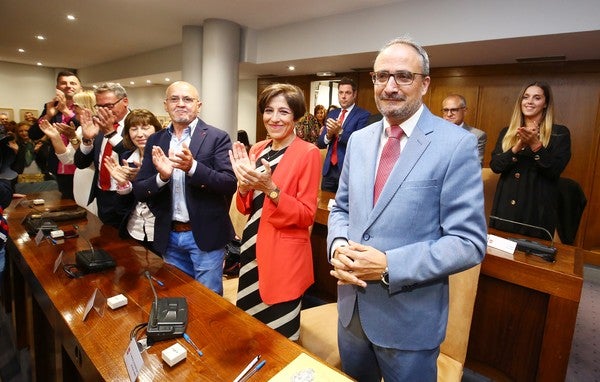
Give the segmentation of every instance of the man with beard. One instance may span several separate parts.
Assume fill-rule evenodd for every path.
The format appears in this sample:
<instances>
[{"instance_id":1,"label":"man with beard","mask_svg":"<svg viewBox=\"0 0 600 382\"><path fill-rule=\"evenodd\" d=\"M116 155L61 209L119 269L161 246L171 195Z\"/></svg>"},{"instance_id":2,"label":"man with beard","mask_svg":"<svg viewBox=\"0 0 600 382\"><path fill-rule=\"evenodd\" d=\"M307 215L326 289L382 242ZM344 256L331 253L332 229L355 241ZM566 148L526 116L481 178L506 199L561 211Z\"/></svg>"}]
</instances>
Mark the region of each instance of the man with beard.
<instances>
[{"instance_id":1,"label":"man with beard","mask_svg":"<svg viewBox=\"0 0 600 382\"><path fill-rule=\"evenodd\" d=\"M229 150L233 147L227 133L207 124L197 117L201 104L197 89L187 82L179 81L168 86L164 105L172 121L168 127L150 136L147 142L140 171L132 183L136 200L146 202L156 218L154 241L156 250L162 254L165 261L176 266L218 294L223 295L222 273L225 245L235 236L229 216L231 199L237 188L237 182L229 158Z\"/></svg>"},{"instance_id":2,"label":"man with beard","mask_svg":"<svg viewBox=\"0 0 600 382\"><path fill-rule=\"evenodd\" d=\"M377 56L372 75L376 105L383 116L382 121L355 132L350 138L337 194L328 221L328 244L330 261L334 268L331 273L338 281L338 340L343 372L360 381L401 381L409 380L436 381L439 346L445 336L448 310L448 276L482 262L486 246L486 228L483 191L477 154L477 141L474 135L432 114L423 104L422 97L426 94L430 82L428 57L423 48L408 39L397 39L388 43Z\"/></svg>"}]
</instances>

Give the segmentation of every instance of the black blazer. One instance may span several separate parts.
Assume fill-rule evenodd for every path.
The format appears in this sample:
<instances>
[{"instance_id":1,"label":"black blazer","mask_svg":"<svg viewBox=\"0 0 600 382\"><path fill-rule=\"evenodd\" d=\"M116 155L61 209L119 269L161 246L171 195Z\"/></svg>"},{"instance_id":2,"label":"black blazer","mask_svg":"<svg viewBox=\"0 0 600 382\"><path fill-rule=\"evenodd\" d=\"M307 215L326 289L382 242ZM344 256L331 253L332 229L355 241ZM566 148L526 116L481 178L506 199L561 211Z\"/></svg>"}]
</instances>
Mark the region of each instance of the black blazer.
<instances>
[{"instance_id":1,"label":"black blazer","mask_svg":"<svg viewBox=\"0 0 600 382\"><path fill-rule=\"evenodd\" d=\"M47 170L52 173L56 174L58 166L59 160L55 153L54 146L50 143L48 149L47 166ZM29 128L29 136L32 140L36 141L46 136L39 126L38 120ZM62 122L62 113L59 112L51 118L50 123ZM80 123L75 117L70 120L76 127L80 127ZM46 107L45 105L43 111L40 117L41 117L47 114Z\"/></svg>"},{"instance_id":2,"label":"black blazer","mask_svg":"<svg viewBox=\"0 0 600 382\"><path fill-rule=\"evenodd\" d=\"M229 134L198 119L196 127L192 136L189 148L198 165L193 176L186 176L185 189L185 197L195 240L201 251L212 251L225 246L235 235L229 216L231 199L237 188L237 181L231 165L228 153L232 146ZM164 253L168 244L172 218L172 181L159 189L156 180L157 171L152 161L152 146L160 146L164 152L168 153L172 134L170 126L150 136L145 147L144 159L139 173L133 182L133 189L136 200L146 202L156 218L154 245L158 253Z\"/></svg>"}]
</instances>

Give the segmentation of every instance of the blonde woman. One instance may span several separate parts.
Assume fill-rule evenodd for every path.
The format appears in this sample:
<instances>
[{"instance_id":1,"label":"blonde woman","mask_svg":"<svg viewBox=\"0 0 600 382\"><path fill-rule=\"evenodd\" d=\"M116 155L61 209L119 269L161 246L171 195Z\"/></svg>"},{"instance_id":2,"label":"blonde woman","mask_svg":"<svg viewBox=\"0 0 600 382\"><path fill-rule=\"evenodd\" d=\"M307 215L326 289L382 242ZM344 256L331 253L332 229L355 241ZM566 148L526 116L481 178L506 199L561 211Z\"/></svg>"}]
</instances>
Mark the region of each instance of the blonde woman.
<instances>
[{"instance_id":1,"label":"blonde woman","mask_svg":"<svg viewBox=\"0 0 600 382\"><path fill-rule=\"evenodd\" d=\"M570 133L567 127L555 124L553 118L553 98L550 86L543 82L533 82L523 87L515 104L510 125L501 131L493 152L490 167L496 173L501 174L496 190L491 214L500 218L541 227L554 234L557 220L557 205L558 181L571 156L571 146ZM541 229L519 225L491 218L489 226L502 230L549 240L549 235Z\"/></svg>"}]
</instances>

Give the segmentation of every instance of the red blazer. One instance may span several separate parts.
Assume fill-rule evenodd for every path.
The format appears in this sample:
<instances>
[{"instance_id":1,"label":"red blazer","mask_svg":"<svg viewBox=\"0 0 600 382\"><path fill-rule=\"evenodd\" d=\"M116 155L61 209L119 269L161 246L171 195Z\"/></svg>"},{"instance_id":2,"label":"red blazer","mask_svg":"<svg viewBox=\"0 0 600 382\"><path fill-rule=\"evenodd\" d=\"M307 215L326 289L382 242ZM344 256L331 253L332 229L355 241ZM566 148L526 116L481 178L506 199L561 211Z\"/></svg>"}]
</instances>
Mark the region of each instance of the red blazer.
<instances>
[{"instance_id":1,"label":"red blazer","mask_svg":"<svg viewBox=\"0 0 600 382\"><path fill-rule=\"evenodd\" d=\"M259 290L262 300L268 304L290 301L300 297L314 281L311 244L309 227L313 224L316 213L321 164L320 151L315 145L296 137L286 151L273 174L272 180L280 190L278 205L265 196L258 232L256 248L259 276ZM250 214L253 192L248 192L244 197L237 192L236 204L239 211L244 214ZM257 156L271 140L265 140L252 146L250 153Z\"/></svg>"}]
</instances>

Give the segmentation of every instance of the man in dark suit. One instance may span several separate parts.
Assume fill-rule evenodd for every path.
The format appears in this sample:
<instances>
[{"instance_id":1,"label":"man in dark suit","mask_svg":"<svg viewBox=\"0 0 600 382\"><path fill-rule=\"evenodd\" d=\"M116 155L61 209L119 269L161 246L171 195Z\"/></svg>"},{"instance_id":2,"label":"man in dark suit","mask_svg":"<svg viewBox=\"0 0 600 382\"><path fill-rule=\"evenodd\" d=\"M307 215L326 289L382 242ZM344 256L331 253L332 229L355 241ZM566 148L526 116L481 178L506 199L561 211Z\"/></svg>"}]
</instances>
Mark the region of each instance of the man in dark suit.
<instances>
[{"instance_id":1,"label":"man in dark suit","mask_svg":"<svg viewBox=\"0 0 600 382\"><path fill-rule=\"evenodd\" d=\"M343 371L359 381L437 381L436 363L440 344L445 336L448 313L448 276L482 262L486 246L486 227L480 166L477 157L475 136L433 115L423 104L422 97L426 94L430 82L428 56L424 49L408 39L396 39L387 44L376 58L372 75L376 105L385 118L353 134L348 144L348 152L340 179L340 185L328 221L328 245L331 263L335 268L330 272L338 280L338 341Z\"/></svg>"},{"instance_id":2,"label":"man in dark suit","mask_svg":"<svg viewBox=\"0 0 600 382\"><path fill-rule=\"evenodd\" d=\"M200 120L197 115L201 105L197 89L187 82L179 81L170 85L166 90L165 108L172 120L171 125L149 137L140 171L133 183L133 191L138 201L146 202L156 218L154 240L156 250L162 254L166 262L176 266L218 294L223 294L222 271L225 245L235 236L229 216L231 199L236 190L237 182L229 158L229 151L233 145L227 133Z\"/></svg>"},{"instance_id":3,"label":"man in dark suit","mask_svg":"<svg viewBox=\"0 0 600 382\"><path fill-rule=\"evenodd\" d=\"M478 140L478 149L479 159L482 166L484 157L485 147L487 140L487 134L483 131L472 126L467 125L464 121L465 115L467 111L467 105L466 100L462 95L456 94L448 95L443 101L442 106L442 117L446 120L459 126L470 132L476 136Z\"/></svg>"},{"instance_id":4,"label":"man in dark suit","mask_svg":"<svg viewBox=\"0 0 600 382\"><path fill-rule=\"evenodd\" d=\"M92 118L91 112L84 110L82 114L82 143L75 153L74 162L78 168L85 169L93 162L96 168L92 183L88 205L96 198L99 218L102 222L118 228L129 211L133 200L133 195L117 195L117 183L111 177L103 162L106 155L114 158L120 163L119 156L125 152L122 135L125 119L128 113L128 99L125 89L118 83L105 83L94 90L96 101L97 114Z\"/></svg>"},{"instance_id":5,"label":"man in dark suit","mask_svg":"<svg viewBox=\"0 0 600 382\"><path fill-rule=\"evenodd\" d=\"M82 91L80 81L75 73L68 71L60 71L57 76L56 89L55 96L44 105L43 111L39 119L33 124L29 130L29 136L33 141L37 141L45 136L44 132L40 129L38 121L44 119L51 123L62 123L69 126L69 131L61 131L61 136L65 144L68 145L68 140L72 140L74 144L80 143L75 134L75 128L79 126L79 122L75 116L73 101L73 96ZM47 161L48 171L55 175L56 180L63 199L73 199L73 175L75 170L75 166L71 164L66 165L61 163L55 153L52 145L48 145L48 156Z\"/></svg>"},{"instance_id":6,"label":"man in dark suit","mask_svg":"<svg viewBox=\"0 0 600 382\"><path fill-rule=\"evenodd\" d=\"M338 97L341 108L333 110L327 115L326 127L320 135L317 141L317 146L322 149L327 147L327 152L323 166L323 178L321 184L321 189L326 191L337 192L340 173L343 166L347 143L352 133L366 126L370 113L366 110L355 105L357 94L357 86L353 79L345 77L340 80L338 87Z\"/></svg>"}]
</instances>

